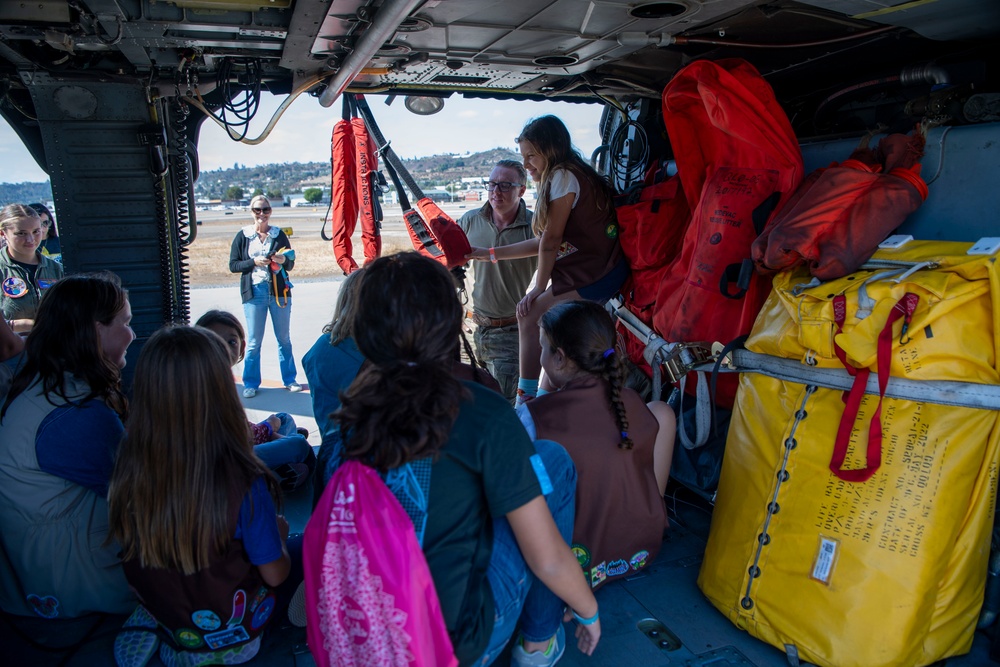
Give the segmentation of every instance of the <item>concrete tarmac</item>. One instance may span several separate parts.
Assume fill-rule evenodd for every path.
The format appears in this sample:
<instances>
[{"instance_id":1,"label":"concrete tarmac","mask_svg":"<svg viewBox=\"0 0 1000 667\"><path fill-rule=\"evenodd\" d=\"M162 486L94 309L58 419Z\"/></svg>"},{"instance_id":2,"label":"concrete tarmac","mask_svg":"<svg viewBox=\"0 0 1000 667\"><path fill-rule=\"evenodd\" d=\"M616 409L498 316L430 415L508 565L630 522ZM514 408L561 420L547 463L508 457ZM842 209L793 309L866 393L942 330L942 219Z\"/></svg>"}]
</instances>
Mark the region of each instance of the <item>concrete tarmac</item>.
<instances>
[{"instance_id":1,"label":"concrete tarmac","mask_svg":"<svg viewBox=\"0 0 1000 667\"><path fill-rule=\"evenodd\" d=\"M291 303L292 309L290 331L294 358L298 372L297 381L304 387L301 393L292 393L283 388L277 357L277 345L269 317L261 349L261 385L256 396L250 399L242 398L242 361L233 368L241 398L250 420L257 422L276 412L287 412L294 417L297 425L310 430L309 442L317 447L321 440L313 414L311 398L300 360L322 334L322 329L331 319L343 277L331 279L312 282L294 282ZM238 280L234 279L232 287L191 289L191 319L192 323L206 311L212 309L228 310L247 326L240 295Z\"/></svg>"}]
</instances>

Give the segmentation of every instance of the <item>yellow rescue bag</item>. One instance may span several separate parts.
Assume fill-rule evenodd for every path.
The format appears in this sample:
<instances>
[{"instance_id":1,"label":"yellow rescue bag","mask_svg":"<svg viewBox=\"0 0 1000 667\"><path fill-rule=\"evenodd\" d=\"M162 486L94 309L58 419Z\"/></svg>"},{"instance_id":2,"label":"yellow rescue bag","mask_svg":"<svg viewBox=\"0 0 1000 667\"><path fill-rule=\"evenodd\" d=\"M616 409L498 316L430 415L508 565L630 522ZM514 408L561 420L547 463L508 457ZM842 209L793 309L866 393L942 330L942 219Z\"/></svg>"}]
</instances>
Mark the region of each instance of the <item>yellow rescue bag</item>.
<instances>
[{"instance_id":1,"label":"yellow rescue bag","mask_svg":"<svg viewBox=\"0 0 1000 667\"><path fill-rule=\"evenodd\" d=\"M969 243L912 242L899 250L878 252L872 260L880 266L817 285L803 269L779 274L747 342L747 350L804 370L801 382L743 372L730 428L708 544L698 583L708 599L741 629L808 662L831 667L925 665L969 650L983 597L996 492L1000 431L996 409L963 407L957 387L994 396L999 383L1000 279L996 256L969 256ZM935 402L893 398L899 387L925 388ZM841 389L823 388L822 373L836 374L846 380Z\"/></svg>"}]
</instances>

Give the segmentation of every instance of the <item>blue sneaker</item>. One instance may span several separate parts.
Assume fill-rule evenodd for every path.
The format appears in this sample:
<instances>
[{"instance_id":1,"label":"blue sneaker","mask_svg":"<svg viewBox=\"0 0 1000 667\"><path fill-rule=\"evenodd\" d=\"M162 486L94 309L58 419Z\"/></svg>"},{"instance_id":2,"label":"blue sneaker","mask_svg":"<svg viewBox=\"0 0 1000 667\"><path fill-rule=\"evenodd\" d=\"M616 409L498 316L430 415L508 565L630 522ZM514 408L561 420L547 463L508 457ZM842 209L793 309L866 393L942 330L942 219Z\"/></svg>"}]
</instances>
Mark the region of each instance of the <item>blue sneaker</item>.
<instances>
[{"instance_id":1,"label":"blue sneaker","mask_svg":"<svg viewBox=\"0 0 1000 667\"><path fill-rule=\"evenodd\" d=\"M519 636L512 651L511 660L511 665L517 667L550 667L558 662L564 654L565 648L565 632L564 627L561 623L556 634L552 639L545 651L526 652L523 646L523 636Z\"/></svg>"}]
</instances>

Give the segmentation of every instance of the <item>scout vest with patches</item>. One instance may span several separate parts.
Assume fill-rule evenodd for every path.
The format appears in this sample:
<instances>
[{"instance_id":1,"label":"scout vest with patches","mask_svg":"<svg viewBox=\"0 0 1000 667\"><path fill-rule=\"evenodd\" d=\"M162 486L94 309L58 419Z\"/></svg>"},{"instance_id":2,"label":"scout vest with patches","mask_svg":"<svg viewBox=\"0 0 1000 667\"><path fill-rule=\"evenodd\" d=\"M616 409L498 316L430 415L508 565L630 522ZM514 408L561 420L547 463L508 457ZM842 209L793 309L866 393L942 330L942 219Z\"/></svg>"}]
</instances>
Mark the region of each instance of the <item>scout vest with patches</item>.
<instances>
[{"instance_id":1,"label":"scout vest with patches","mask_svg":"<svg viewBox=\"0 0 1000 667\"><path fill-rule=\"evenodd\" d=\"M599 202L598 192L582 172L574 168L569 168L580 184L579 200L571 211L563 233L563 241L557 253L551 276L553 294L559 295L591 284L606 276L624 257L618 237L618 228L615 210L611 200Z\"/></svg>"},{"instance_id":2,"label":"scout vest with patches","mask_svg":"<svg viewBox=\"0 0 1000 667\"><path fill-rule=\"evenodd\" d=\"M217 651L247 643L259 636L274 613L276 605L276 593L262 581L258 568L249 561L241 540L231 539L222 555L212 555L209 566L191 575L185 575L178 570L142 567L136 558L123 563L126 577L147 610L157 622L160 630L176 648L186 651ZM244 494L231 493L230 508L230 535L235 531Z\"/></svg>"},{"instance_id":3,"label":"scout vest with patches","mask_svg":"<svg viewBox=\"0 0 1000 667\"><path fill-rule=\"evenodd\" d=\"M606 382L596 376L570 381L561 391L539 396L526 404L536 428L536 438L553 440L564 446L576 465L578 474L575 521L572 548L593 588L608 581L638 571L653 560L659 551L666 522L665 504L659 493L653 470L653 449L659 423L635 391L623 387L622 396L628 420L628 432L634 443L631 451L618 448L620 436L609 400Z\"/></svg>"}]
</instances>

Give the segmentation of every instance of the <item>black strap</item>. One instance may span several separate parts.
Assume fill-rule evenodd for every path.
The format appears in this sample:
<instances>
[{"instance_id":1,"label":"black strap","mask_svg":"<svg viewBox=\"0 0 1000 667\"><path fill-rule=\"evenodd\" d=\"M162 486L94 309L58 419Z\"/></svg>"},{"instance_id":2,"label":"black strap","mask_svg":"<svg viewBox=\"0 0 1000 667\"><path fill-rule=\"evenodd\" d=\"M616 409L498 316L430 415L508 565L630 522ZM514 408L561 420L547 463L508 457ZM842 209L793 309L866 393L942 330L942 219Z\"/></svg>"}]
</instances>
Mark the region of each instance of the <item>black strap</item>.
<instances>
[{"instance_id":1,"label":"black strap","mask_svg":"<svg viewBox=\"0 0 1000 667\"><path fill-rule=\"evenodd\" d=\"M754 265L752 259L748 258L744 258L740 264L731 264L726 267L720 279L719 289L722 295L729 299L740 299L747 293L754 270ZM736 292L730 292L729 287L730 283L735 283L738 289Z\"/></svg>"},{"instance_id":2,"label":"black strap","mask_svg":"<svg viewBox=\"0 0 1000 667\"><path fill-rule=\"evenodd\" d=\"M369 174L370 197L375 221L376 231L380 233L384 216L381 200L383 193L388 190L388 185L384 175L379 170L371 170Z\"/></svg>"},{"instance_id":3,"label":"black strap","mask_svg":"<svg viewBox=\"0 0 1000 667\"><path fill-rule=\"evenodd\" d=\"M715 411L717 388L717 379L723 362L726 356L736 349L745 349L745 343L749 336L743 335L734 339L724 346L724 347L717 357L712 370L710 382L710 392L712 415L711 419L714 437L718 437L718 426Z\"/></svg>"},{"instance_id":4,"label":"black strap","mask_svg":"<svg viewBox=\"0 0 1000 667\"><path fill-rule=\"evenodd\" d=\"M416 200L423 199L424 195L419 186L405 167L401 159L395 153L380 131L369 106L363 95L355 95L355 104L369 131L375 138L378 145L379 153L384 156L387 167L392 167L397 173L398 178L404 182ZM400 186L396 184L397 190L401 190ZM394 183L398 182L397 178L393 178Z\"/></svg>"},{"instance_id":5,"label":"black strap","mask_svg":"<svg viewBox=\"0 0 1000 667\"><path fill-rule=\"evenodd\" d=\"M355 115L352 103L352 95L345 94L342 98L342 119L345 121L350 121Z\"/></svg>"},{"instance_id":6,"label":"black strap","mask_svg":"<svg viewBox=\"0 0 1000 667\"><path fill-rule=\"evenodd\" d=\"M329 219L332 208L332 198L331 202L324 216L320 231L321 238L325 241L333 241L332 237L328 237L325 231L326 226Z\"/></svg>"},{"instance_id":7,"label":"black strap","mask_svg":"<svg viewBox=\"0 0 1000 667\"><path fill-rule=\"evenodd\" d=\"M400 203L401 209L405 211L412 208L407 197L399 176L390 161L386 159L385 166L394 185L397 191Z\"/></svg>"}]
</instances>

